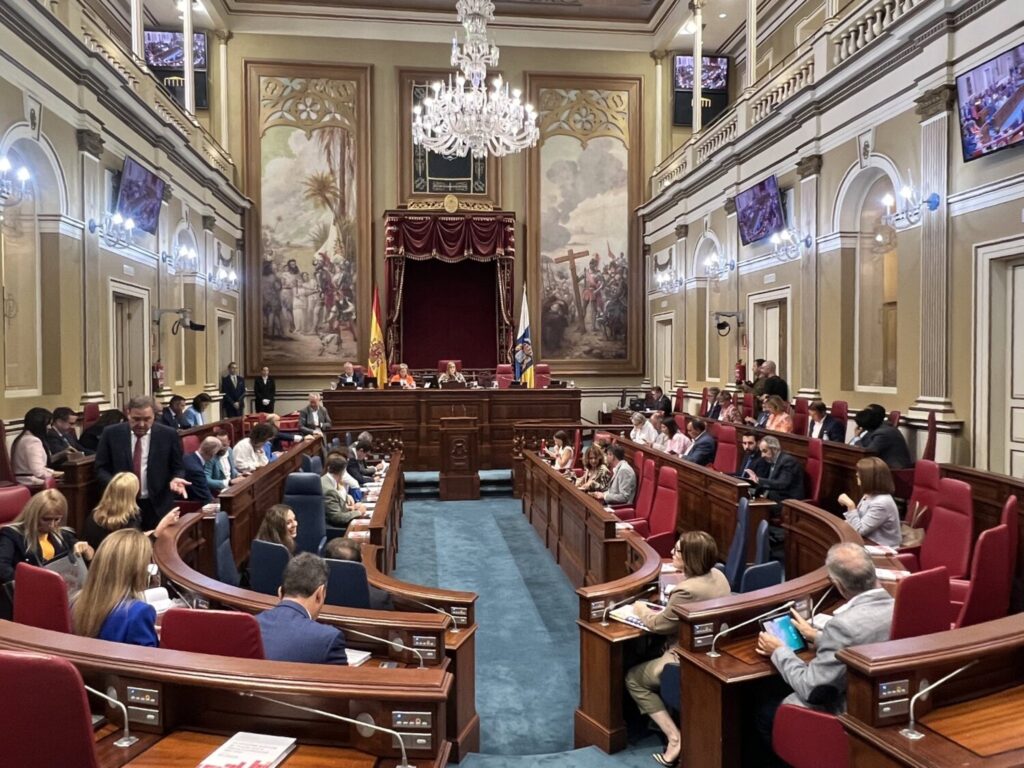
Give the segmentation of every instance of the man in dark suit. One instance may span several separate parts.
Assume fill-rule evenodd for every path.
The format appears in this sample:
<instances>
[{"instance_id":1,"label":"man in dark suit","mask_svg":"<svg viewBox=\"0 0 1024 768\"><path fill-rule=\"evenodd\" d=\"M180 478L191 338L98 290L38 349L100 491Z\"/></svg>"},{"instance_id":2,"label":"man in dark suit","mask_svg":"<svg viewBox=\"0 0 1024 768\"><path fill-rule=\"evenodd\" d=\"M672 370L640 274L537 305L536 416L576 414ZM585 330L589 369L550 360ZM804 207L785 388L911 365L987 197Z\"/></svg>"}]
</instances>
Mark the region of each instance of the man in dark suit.
<instances>
[{"instance_id":1,"label":"man in dark suit","mask_svg":"<svg viewBox=\"0 0 1024 768\"><path fill-rule=\"evenodd\" d=\"M761 372L764 378L763 395L777 395L785 402L789 402L789 394L788 383L777 374L777 367L775 361L767 360L761 365Z\"/></svg>"},{"instance_id":2,"label":"man in dark suit","mask_svg":"<svg viewBox=\"0 0 1024 768\"><path fill-rule=\"evenodd\" d=\"M337 386L340 387L347 385L353 385L360 388L364 386L364 381L365 377L363 373L355 371L355 367L351 361L346 361L343 366L343 370L337 381Z\"/></svg>"},{"instance_id":3,"label":"man in dark suit","mask_svg":"<svg viewBox=\"0 0 1024 768\"><path fill-rule=\"evenodd\" d=\"M906 441L900 430L888 423L886 411L880 404L870 404L855 415L855 421L861 431L859 446L872 451L892 469L902 469L911 467L913 463Z\"/></svg>"},{"instance_id":4,"label":"man in dark suit","mask_svg":"<svg viewBox=\"0 0 1024 768\"><path fill-rule=\"evenodd\" d=\"M361 563L361 545L352 539L341 537L336 537L327 543L325 551L326 557L331 559L352 561ZM388 592L370 584L369 588L370 608L374 610L395 610L392 601Z\"/></svg>"},{"instance_id":5,"label":"man in dark suit","mask_svg":"<svg viewBox=\"0 0 1024 768\"><path fill-rule=\"evenodd\" d=\"M46 432L46 445L48 454L52 456L69 451L90 454L93 452L86 449L80 444L75 428L77 420L77 415L70 407L59 407L54 410L51 425Z\"/></svg>"},{"instance_id":6,"label":"man in dark suit","mask_svg":"<svg viewBox=\"0 0 1024 768\"><path fill-rule=\"evenodd\" d=\"M770 472L770 466L761 455L757 443L756 435L749 434L743 434L742 439L743 456L741 460L739 469L733 476L743 479L748 479L747 470L752 470L758 478L767 477Z\"/></svg>"},{"instance_id":7,"label":"man in dark suit","mask_svg":"<svg viewBox=\"0 0 1024 768\"><path fill-rule=\"evenodd\" d=\"M707 431L705 420L698 418L691 418L687 426L687 432L693 442L680 458L703 466L707 466L713 463L717 448L717 440Z\"/></svg>"},{"instance_id":8,"label":"man in dark suit","mask_svg":"<svg viewBox=\"0 0 1024 768\"><path fill-rule=\"evenodd\" d=\"M189 425L184 421L184 412L188 403L185 398L179 395L173 395L170 400L167 408L162 411L160 421L161 423L174 429L188 429Z\"/></svg>"},{"instance_id":9,"label":"man in dark suit","mask_svg":"<svg viewBox=\"0 0 1024 768\"><path fill-rule=\"evenodd\" d=\"M666 396L660 386L653 386L646 400L646 409L660 411L666 416L671 417L673 412L670 398Z\"/></svg>"},{"instance_id":10,"label":"man in dark suit","mask_svg":"<svg viewBox=\"0 0 1024 768\"><path fill-rule=\"evenodd\" d=\"M238 367L236 361L228 364L227 374L222 378L220 389L222 394L221 407L222 418L228 418L240 416L244 413L244 401L246 393L245 381L243 377L238 374Z\"/></svg>"},{"instance_id":11,"label":"man in dark suit","mask_svg":"<svg viewBox=\"0 0 1024 768\"><path fill-rule=\"evenodd\" d=\"M373 473L365 474L362 462L372 448L372 444L358 440L351 447L346 470L361 486L373 481L374 477Z\"/></svg>"},{"instance_id":12,"label":"man in dark suit","mask_svg":"<svg viewBox=\"0 0 1024 768\"><path fill-rule=\"evenodd\" d=\"M719 420L721 409L721 403L719 402L720 388L711 386L708 390L708 405L703 417L709 420Z\"/></svg>"},{"instance_id":13,"label":"man in dark suit","mask_svg":"<svg viewBox=\"0 0 1024 768\"><path fill-rule=\"evenodd\" d=\"M183 463L185 470L185 478L189 482L188 495L189 500L207 503L214 501L214 495L209 485L207 473L207 464L214 463L222 446L220 439L213 436L204 438L197 451L184 456Z\"/></svg>"},{"instance_id":14,"label":"man in dark suit","mask_svg":"<svg viewBox=\"0 0 1024 768\"><path fill-rule=\"evenodd\" d=\"M253 384L254 403L256 412L272 413L274 410L276 395L276 381L270 376L270 372L268 366L262 366L260 377L257 377Z\"/></svg>"},{"instance_id":15,"label":"man in dark suit","mask_svg":"<svg viewBox=\"0 0 1024 768\"><path fill-rule=\"evenodd\" d=\"M809 417L809 427L808 436L834 442L845 442L845 425L837 419L828 414L824 401L817 400L811 403L808 410Z\"/></svg>"},{"instance_id":16,"label":"man in dark suit","mask_svg":"<svg viewBox=\"0 0 1024 768\"><path fill-rule=\"evenodd\" d=\"M319 393L314 392L309 394L308 405L299 412L299 430L302 435L323 435L331 426L331 422L326 409L322 407Z\"/></svg>"},{"instance_id":17,"label":"man in dark suit","mask_svg":"<svg viewBox=\"0 0 1024 768\"><path fill-rule=\"evenodd\" d=\"M133 472L140 480L139 507L142 513L142 530L153 530L159 521L173 506L175 494L183 497L187 495L188 482L184 478L184 471L181 441L176 431L164 425L155 423L155 409L153 399L147 396L140 396L131 399L128 405L128 422L109 426L101 434L96 454L95 466L97 479L103 489L118 472Z\"/></svg>"},{"instance_id":18,"label":"man in dark suit","mask_svg":"<svg viewBox=\"0 0 1024 768\"><path fill-rule=\"evenodd\" d=\"M329 572L325 561L311 553L302 553L291 559L284 570L282 586L279 590L280 601L277 606L257 615L266 659L306 663L324 663L347 665L344 636L337 628L318 623L316 619L324 603Z\"/></svg>"},{"instance_id":19,"label":"man in dark suit","mask_svg":"<svg viewBox=\"0 0 1024 768\"><path fill-rule=\"evenodd\" d=\"M774 436L767 436L761 439L760 448L761 454L771 467L766 477L759 477L754 471L747 469L746 477L756 486L759 493L772 501L781 502L787 499L805 499L804 484L804 468L795 457L782 451L779 441Z\"/></svg>"}]
</instances>

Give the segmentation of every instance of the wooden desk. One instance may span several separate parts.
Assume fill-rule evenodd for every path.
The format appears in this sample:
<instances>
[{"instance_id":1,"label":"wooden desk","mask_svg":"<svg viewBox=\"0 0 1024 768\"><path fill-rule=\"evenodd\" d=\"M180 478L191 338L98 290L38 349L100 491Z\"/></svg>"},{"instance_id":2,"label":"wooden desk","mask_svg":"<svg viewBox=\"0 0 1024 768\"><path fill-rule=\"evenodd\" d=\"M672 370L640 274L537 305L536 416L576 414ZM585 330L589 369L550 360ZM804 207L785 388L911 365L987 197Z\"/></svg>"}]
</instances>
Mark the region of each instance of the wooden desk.
<instances>
[{"instance_id":1,"label":"wooden desk","mask_svg":"<svg viewBox=\"0 0 1024 768\"><path fill-rule=\"evenodd\" d=\"M227 739L223 736L187 731L177 731L159 740L138 757L125 764L127 768L194 768L206 757L225 743ZM341 748L311 745L299 745L280 765L284 768L322 768L327 765L333 768L376 768L377 758L355 750Z\"/></svg>"},{"instance_id":2,"label":"wooden desk","mask_svg":"<svg viewBox=\"0 0 1024 768\"><path fill-rule=\"evenodd\" d=\"M479 476L480 458L478 422L476 417L451 416L440 418L441 444L441 462L439 495L441 500L474 500L480 498L480 480Z\"/></svg>"},{"instance_id":3,"label":"wooden desk","mask_svg":"<svg viewBox=\"0 0 1024 768\"><path fill-rule=\"evenodd\" d=\"M231 443L234 444L243 438L243 417L239 416L207 423L203 425L183 430L179 430L179 435L183 438L190 435L198 438L201 442L203 438L213 435L214 431L220 428L224 429L231 437Z\"/></svg>"},{"instance_id":4,"label":"wooden desk","mask_svg":"<svg viewBox=\"0 0 1024 768\"><path fill-rule=\"evenodd\" d=\"M324 393L324 403L335 426L353 422L351 414L358 413L366 422L393 423L402 426L402 442L407 468L413 470L436 470L440 468L440 418L447 416L473 416L479 421L480 465L481 469L512 468L513 423L526 419L575 422L580 419L580 391L571 389L468 389L446 390L425 389L407 390L394 389L366 390L343 388Z\"/></svg>"}]
</instances>

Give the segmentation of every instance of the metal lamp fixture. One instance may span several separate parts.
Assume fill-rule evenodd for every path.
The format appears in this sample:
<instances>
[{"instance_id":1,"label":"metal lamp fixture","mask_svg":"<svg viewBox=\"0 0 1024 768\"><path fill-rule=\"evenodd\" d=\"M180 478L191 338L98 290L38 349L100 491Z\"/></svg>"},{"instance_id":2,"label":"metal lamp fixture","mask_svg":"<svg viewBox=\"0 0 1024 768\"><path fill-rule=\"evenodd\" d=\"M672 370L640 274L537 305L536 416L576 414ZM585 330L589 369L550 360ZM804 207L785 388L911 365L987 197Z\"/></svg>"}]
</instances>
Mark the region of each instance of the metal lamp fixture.
<instances>
[{"instance_id":1,"label":"metal lamp fixture","mask_svg":"<svg viewBox=\"0 0 1024 768\"><path fill-rule=\"evenodd\" d=\"M196 250L185 245L179 245L173 255L165 252L161 254L161 260L168 265L170 269L176 272L195 272L198 267L198 262L199 258Z\"/></svg>"},{"instance_id":2,"label":"metal lamp fixture","mask_svg":"<svg viewBox=\"0 0 1024 768\"><path fill-rule=\"evenodd\" d=\"M658 291L664 293L677 293L682 287L684 282L681 276L677 276L674 269L671 268L659 271L655 275L655 283Z\"/></svg>"},{"instance_id":3,"label":"metal lamp fixture","mask_svg":"<svg viewBox=\"0 0 1024 768\"><path fill-rule=\"evenodd\" d=\"M223 267L219 267L216 272L212 271L208 274L208 283L217 290L236 290L238 286L238 277L236 271L233 269L228 270Z\"/></svg>"},{"instance_id":4,"label":"metal lamp fixture","mask_svg":"<svg viewBox=\"0 0 1024 768\"><path fill-rule=\"evenodd\" d=\"M786 229L775 233L771 236L770 241L774 247L773 254L779 261L791 261L800 258L804 249L810 249L813 243L811 235L802 235L794 229Z\"/></svg>"},{"instance_id":5,"label":"metal lamp fixture","mask_svg":"<svg viewBox=\"0 0 1024 768\"><path fill-rule=\"evenodd\" d=\"M31 175L26 166L20 167L12 173L12 166L8 157L0 154L0 205L17 206L23 200Z\"/></svg>"},{"instance_id":6,"label":"metal lamp fixture","mask_svg":"<svg viewBox=\"0 0 1024 768\"><path fill-rule=\"evenodd\" d=\"M736 263L734 259L724 257L720 254L716 253L707 257L704 262L705 273L709 279L722 280L728 277L728 274L736 268Z\"/></svg>"},{"instance_id":7,"label":"metal lamp fixture","mask_svg":"<svg viewBox=\"0 0 1024 768\"><path fill-rule=\"evenodd\" d=\"M135 228L135 222L131 217L125 218L120 212L116 211L112 213L105 213L100 223L91 218L88 223L89 232L94 234L98 233L105 243L112 248L128 247L132 244Z\"/></svg>"},{"instance_id":8,"label":"metal lamp fixture","mask_svg":"<svg viewBox=\"0 0 1024 768\"><path fill-rule=\"evenodd\" d=\"M908 183L902 186L899 192L899 208L896 207L897 201L891 193L885 195L881 201L887 210L883 218L884 223L895 228L899 222L909 226L915 225L921 221L925 208L930 211L936 211L941 203L941 197L937 192L933 192L926 196L914 186L911 174L908 168Z\"/></svg>"}]
</instances>

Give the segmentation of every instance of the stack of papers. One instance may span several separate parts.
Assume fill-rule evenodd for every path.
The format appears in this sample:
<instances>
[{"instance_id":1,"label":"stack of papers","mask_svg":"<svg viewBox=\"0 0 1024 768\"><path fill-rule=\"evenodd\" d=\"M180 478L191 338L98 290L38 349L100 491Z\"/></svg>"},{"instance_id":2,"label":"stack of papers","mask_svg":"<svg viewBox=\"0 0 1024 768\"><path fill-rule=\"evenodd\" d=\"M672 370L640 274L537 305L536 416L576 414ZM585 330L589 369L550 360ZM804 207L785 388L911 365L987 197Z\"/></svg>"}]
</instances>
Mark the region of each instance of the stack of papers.
<instances>
[{"instance_id":1,"label":"stack of papers","mask_svg":"<svg viewBox=\"0 0 1024 768\"><path fill-rule=\"evenodd\" d=\"M616 523L616 530L633 530L633 525L628 522L623 522L621 521Z\"/></svg>"},{"instance_id":2,"label":"stack of papers","mask_svg":"<svg viewBox=\"0 0 1024 768\"><path fill-rule=\"evenodd\" d=\"M370 658L372 654L368 651L346 648L346 655L349 666L359 666L366 662Z\"/></svg>"},{"instance_id":3,"label":"stack of papers","mask_svg":"<svg viewBox=\"0 0 1024 768\"><path fill-rule=\"evenodd\" d=\"M346 534L346 538L357 540L369 540L370 535L369 529L364 529L352 530L351 527Z\"/></svg>"},{"instance_id":4,"label":"stack of papers","mask_svg":"<svg viewBox=\"0 0 1024 768\"><path fill-rule=\"evenodd\" d=\"M611 611L609 616L616 620L630 625L643 630L648 631L642 620L634 614L634 607L637 603L632 603L627 605L621 606ZM659 611L663 610L663 606L653 603L642 601L648 608L655 611Z\"/></svg>"},{"instance_id":5,"label":"stack of papers","mask_svg":"<svg viewBox=\"0 0 1024 768\"><path fill-rule=\"evenodd\" d=\"M236 768L242 766L260 768L274 768L282 763L289 753L295 749L296 743L295 738L279 737L243 732L239 732L201 762L198 768Z\"/></svg>"},{"instance_id":6,"label":"stack of papers","mask_svg":"<svg viewBox=\"0 0 1024 768\"><path fill-rule=\"evenodd\" d=\"M865 545L865 549L871 556L892 556L896 554L896 550L890 547L882 545Z\"/></svg>"},{"instance_id":7,"label":"stack of papers","mask_svg":"<svg viewBox=\"0 0 1024 768\"><path fill-rule=\"evenodd\" d=\"M904 570L897 570L882 568L876 568L876 575L878 579L885 581L897 581L910 575L910 571Z\"/></svg>"}]
</instances>

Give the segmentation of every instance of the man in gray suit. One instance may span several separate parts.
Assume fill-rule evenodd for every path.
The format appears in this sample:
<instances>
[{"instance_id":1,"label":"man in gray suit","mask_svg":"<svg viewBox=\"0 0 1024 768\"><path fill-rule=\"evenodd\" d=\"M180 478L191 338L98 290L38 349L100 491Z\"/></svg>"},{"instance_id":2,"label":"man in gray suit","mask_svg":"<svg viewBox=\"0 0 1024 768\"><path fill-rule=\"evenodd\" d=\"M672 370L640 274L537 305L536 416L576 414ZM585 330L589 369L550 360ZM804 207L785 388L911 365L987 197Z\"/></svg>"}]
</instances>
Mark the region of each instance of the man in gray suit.
<instances>
[{"instance_id":1,"label":"man in gray suit","mask_svg":"<svg viewBox=\"0 0 1024 768\"><path fill-rule=\"evenodd\" d=\"M314 392L308 395L308 405L299 411L299 430L302 435L323 435L332 425L326 409L322 407L320 393Z\"/></svg>"},{"instance_id":2,"label":"man in gray suit","mask_svg":"<svg viewBox=\"0 0 1024 768\"><path fill-rule=\"evenodd\" d=\"M621 445L614 444L607 449L607 457L608 465L612 471L612 477L607 491L602 492L598 491L590 492L593 496L609 505L633 504L636 488L636 477L634 469L625 459L625 451Z\"/></svg>"},{"instance_id":3,"label":"man in gray suit","mask_svg":"<svg viewBox=\"0 0 1024 768\"><path fill-rule=\"evenodd\" d=\"M846 665L835 657L842 648L889 640L895 600L878 583L872 558L862 546L851 542L831 546L826 559L826 566L833 585L847 602L835 611L823 630L819 631L794 612L794 625L805 639L815 646L815 657L808 663L799 658L774 635L764 632L758 636L757 653L770 657L783 679L793 691L782 703L824 709L834 713L845 711Z\"/></svg>"}]
</instances>

